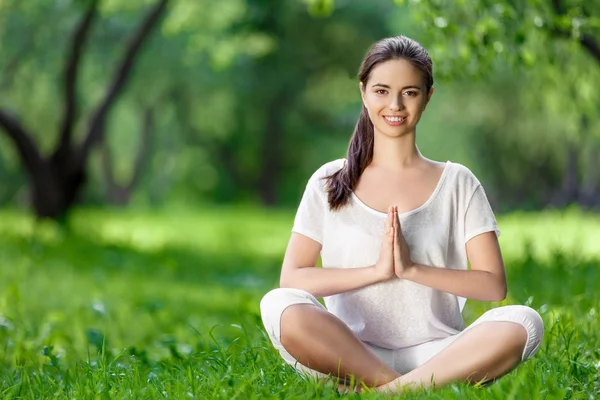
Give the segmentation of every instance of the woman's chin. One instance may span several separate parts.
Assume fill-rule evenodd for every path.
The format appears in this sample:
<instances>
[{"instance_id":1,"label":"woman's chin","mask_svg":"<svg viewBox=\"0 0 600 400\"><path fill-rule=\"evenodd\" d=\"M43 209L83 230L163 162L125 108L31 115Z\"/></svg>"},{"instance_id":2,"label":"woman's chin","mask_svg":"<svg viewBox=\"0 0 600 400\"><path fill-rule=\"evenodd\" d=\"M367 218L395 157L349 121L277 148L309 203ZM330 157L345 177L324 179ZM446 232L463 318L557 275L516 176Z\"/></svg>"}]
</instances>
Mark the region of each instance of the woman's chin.
<instances>
[{"instance_id":1,"label":"woman's chin","mask_svg":"<svg viewBox=\"0 0 600 400\"><path fill-rule=\"evenodd\" d=\"M381 137L382 136L393 139L403 137L411 133L413 131L408 130L403 127L394 128L390 129L390 127L386 127L387 129L378 130Z\"/></svg>"}]
</instances>

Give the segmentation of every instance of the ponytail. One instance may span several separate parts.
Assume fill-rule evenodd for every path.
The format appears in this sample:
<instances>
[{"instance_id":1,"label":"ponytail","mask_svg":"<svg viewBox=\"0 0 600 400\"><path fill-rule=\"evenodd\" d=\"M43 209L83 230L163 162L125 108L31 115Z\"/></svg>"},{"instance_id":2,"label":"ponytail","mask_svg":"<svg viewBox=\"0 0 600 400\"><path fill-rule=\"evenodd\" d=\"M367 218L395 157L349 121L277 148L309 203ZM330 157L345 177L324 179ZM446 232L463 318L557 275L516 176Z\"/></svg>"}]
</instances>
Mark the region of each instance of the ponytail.
<instances>
[{"instance_id":1,"label":"ponytail","mask_svg":"<svg viewBox=\"0 0 600 400\"><path fill-rule=\"evenodd\" d=\"M333 174L325 178L327 182L328 201L330 210L335 211L339 210L349 203L351 195L357 184L362 173L372 160L373 155L374 135L374 129L366 108L363 104L359 118L350 141L347 153L347 160L344 166L339 170Z\"/></svg>"}]
</instances>

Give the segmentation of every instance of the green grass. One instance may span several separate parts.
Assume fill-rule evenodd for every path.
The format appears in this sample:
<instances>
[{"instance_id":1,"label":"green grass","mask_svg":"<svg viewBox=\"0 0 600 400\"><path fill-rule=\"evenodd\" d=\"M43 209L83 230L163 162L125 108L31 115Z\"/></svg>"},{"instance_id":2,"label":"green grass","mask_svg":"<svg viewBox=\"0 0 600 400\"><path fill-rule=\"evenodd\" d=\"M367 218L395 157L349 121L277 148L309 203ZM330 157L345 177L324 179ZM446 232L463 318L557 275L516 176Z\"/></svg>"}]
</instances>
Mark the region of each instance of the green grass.
<instances>
[{"instance_id":1,"label":"green grass","mask_svg":"<svg viewBox=\"0 0 600 400\"><path fill-rule=\"evenodd\" d=\"M293 213L249 209L213 208L196 212L158 212L79 210L73 214L68 232L51 223L35 224L29 216L13 212L0 211L0 398L117 399L192 398L211 399L284 398L340 398L333 387L302 378L281 361L263 334L258 308L260 297L277 283L281 259L289 234ZM594 215L571 210L559 213L515 214L500 218L501 240L508 272L509 296L503 303L468 302L465 317L469 323L487 309L503 304L527 304L540 311L546 326L546 336L536 356L487 389L458 384L434 391L412 393L401 398L474 399L590 399L600 395L600 294L600 220ZM362 393L360 398L379 398L375 393Z\"/></svg>"}]
</instances>

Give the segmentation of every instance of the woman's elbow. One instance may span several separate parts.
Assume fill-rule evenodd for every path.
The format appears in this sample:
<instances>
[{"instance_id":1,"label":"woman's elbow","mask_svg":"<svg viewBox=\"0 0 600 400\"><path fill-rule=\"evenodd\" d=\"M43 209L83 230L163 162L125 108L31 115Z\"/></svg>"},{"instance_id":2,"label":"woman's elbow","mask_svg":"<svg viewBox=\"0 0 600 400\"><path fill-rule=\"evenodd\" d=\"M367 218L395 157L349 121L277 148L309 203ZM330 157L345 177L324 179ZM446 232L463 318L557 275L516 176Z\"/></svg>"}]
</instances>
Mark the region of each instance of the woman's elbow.
<instances>
[{"instance_id":1,"label":"woman's elbow","mask_svg":"<svg viewBox=\"0 0 600 400\"><path fill-rule=\"evenodd\" d=\"M297 285L293 276L293 271L287 270L289 271L282 272L280 276L279 284L281 288L297 288Z\"/></svg>"},{"instance_id":2,"label":"woman's elbow","mask_svg":"<svg viewBox=\"0 0 600 400\"><path fill-rule=\"evenodd\" d=\"M488 301L499 302L505 300L507 296L507 286L505 282L500 284L490 293L491 295Z\"/></svg>"},{"instance_id":3,"label":"woman's elbow","mask_svg":"<svg viewBox=\"0 0 600 400\"><path fill-rule=\"evenodd\" d=\"M500 302L506 299L507 294L505 292L503 293L499 293L496 295L488 299L488 301L495 302Z\"/></svg>"},{"instance_id":4,"label":"woman's elbow","mask_svg":"<svg viewBox=\"0 0 600 400\"><path fill-rule=\"evenodd\" d=\"M303 279L302 275L297 273L299 271L287 271L286 273L281 275L279 283L280 288L297 289L305 291L315 296L316 296L313 290L313 286L305 279Z\"/></svg>"}]
</instances>

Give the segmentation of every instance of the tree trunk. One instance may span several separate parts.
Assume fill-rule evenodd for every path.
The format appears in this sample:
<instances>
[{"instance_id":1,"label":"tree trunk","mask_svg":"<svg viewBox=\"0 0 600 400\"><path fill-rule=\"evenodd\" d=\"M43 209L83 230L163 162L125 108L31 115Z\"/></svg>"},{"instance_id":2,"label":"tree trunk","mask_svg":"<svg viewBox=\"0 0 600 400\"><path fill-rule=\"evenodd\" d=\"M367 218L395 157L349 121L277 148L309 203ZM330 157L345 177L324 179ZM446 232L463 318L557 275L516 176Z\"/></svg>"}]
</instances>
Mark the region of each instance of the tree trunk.
<instances>
[{"instance_id":1,"label":"tree trunk","mask_svg":"<svg viewBox=\"0 0 600 400\"><path fill-rule=\"evenodd\" d=\"M263 141L262 156L262 166L260 175L258 188L262 203L266 206L273 206L276 202L276 190L283 151L283 126L284 112L289 94L283 92L276 95L273 99L269 107L266 108L268 115Z\"/></svg>"},{"instance_id":2,"label":"tree trunk","mask_svg":"<svg viewBox=\"0 0 600 400\"><path fill-rule=\"evenodd\" d=\"M143 114L139 149L133 167L132 176L129 182L123 185L116 182L109 145L106 141L102 147L102 163L104 176L107 186L107 199L109 203L120 206L128 205L133 191L141 179L143 171L149 159L151 144L151 140L154 122L153 112L151 108L147 108Z\"/></svg>"},{"instance_id":3,"label":"tree trunk","mask_svg":"<svg viewBox=\"0 0 600 400\"><path fill-rule=\"evenodd\" d=\"M600 152L597 145L590 149L587 172L581 192L581 196L580 201L583 206L592 208L596 208L600 207L600 196L598 184L600 178L598 170L600 167Z\"/></svg>"},{"instance_id":4,"label":"tree trunk","mask_svg":"<svg viewBox=\"0 0 600 400\"><path fill-rule=\"evenodd\" d=\"M578 149L575 143L571 141L569 141L566 146L567 158L563 176L563 182L561 190L557 194L553 203L559 207L563 207L578 201L578 180L577 167Z\"/></svg>"},{"instance_id":5,"label":"tree trunk","mask_svg":"<svg viewBox=\"0 0 600 400\"><path fill-rule=\"evenodd\" d=\"M76 202L78 193L80 188L85 182L85 171L81 168L76 168L68 169L64 159L61 166L55 161L49 160L45 160L38 168L33 170L30 177L31 200L36 215L40 218L46 218L59 219L65 215L67 210Z\"/></svg>"},{"instance_id":6,"label":"tree trunk","mask_svg":"<svg viewBox=\"0 0 600 400\"><path fill-rule=\"evenodd\" d=\"M133 189L126 186L113 186L108 189L107 196L108 203L118 206L122 207L127 205L130 201Z\"/></svg>"}]
</instances>

